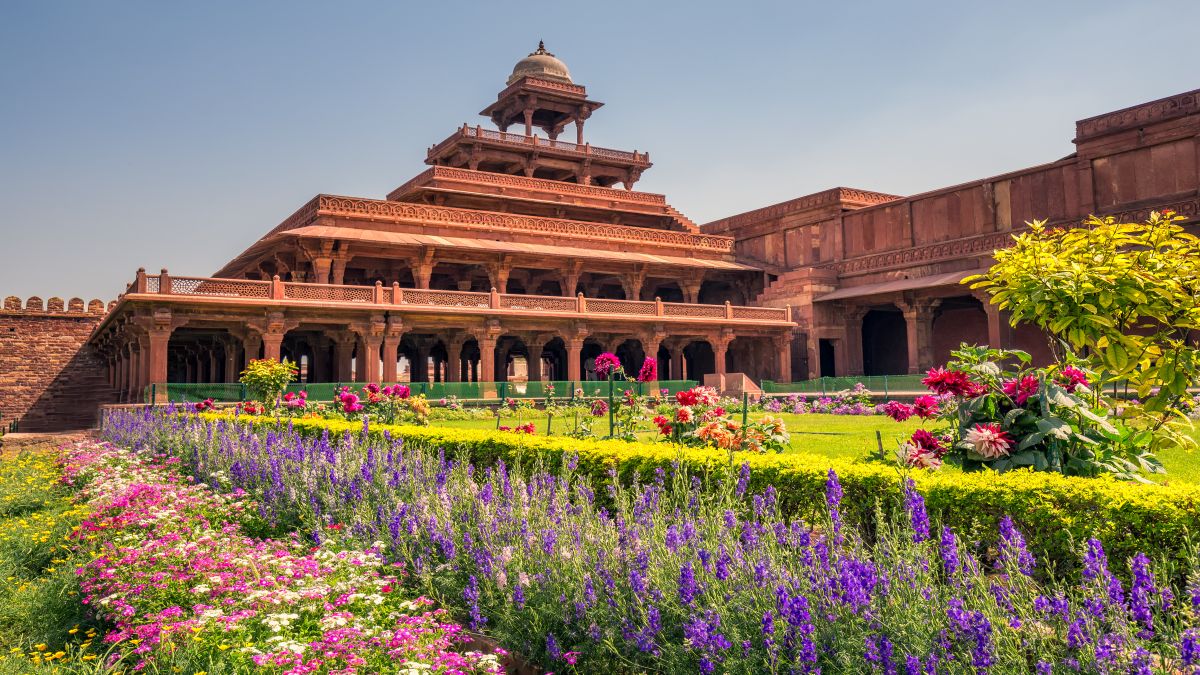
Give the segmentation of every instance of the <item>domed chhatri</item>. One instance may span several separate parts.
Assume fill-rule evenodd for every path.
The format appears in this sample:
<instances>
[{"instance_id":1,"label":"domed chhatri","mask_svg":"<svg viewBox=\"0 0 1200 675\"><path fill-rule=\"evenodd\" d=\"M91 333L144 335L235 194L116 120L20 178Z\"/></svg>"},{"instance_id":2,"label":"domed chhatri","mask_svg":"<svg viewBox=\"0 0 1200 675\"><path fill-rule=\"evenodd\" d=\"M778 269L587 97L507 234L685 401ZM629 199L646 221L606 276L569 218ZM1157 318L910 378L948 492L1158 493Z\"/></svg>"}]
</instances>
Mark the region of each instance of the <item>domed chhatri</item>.
<instances>
[{"instance_id":1,"label":"domed chhatri","mask_svg":"<svg viewBox=\"0 0 1200 675\"><path fill-rule=\"evenodd\" d=\"M553 54L546 51L543 41L539 41L538 48L516 64L511 75L508 79L506 84L510 85L525 77L531 77L569 83L573 83L567 66Z\"/></svg>"}]
</instances>

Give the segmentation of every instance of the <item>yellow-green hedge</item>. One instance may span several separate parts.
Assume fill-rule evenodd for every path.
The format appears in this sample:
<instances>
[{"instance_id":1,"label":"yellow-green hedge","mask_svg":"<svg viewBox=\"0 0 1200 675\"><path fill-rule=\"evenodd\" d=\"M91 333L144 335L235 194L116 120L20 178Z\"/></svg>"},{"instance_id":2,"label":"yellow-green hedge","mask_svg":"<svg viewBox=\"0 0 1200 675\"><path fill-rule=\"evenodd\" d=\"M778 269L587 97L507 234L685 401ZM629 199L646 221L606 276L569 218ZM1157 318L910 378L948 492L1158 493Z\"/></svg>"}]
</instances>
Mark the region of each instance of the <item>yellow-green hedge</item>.
<instances>
[{"instance_id":1,"label":"yellow-green hedge","mask_svg":"<svg viewBox=\"0 0 1200 675\"><path fill-rule=\"evenodd\" d=\"M1069 573L1078 560L1077 549L1089 536L1101 539L1113 560L1124 560L1138 551L1181 563L1187 558L1187 539L1200 522L1200 488L1188 485L1139 485L1106 478L1087 479L1021 470L1004 473L917 472L913 476L934 522L951 526L963 536L975 531L985 543L996 540L996 524L1005 513L1011 516L1043 563L1054 561L1059 573ZM465 453L473 463L487 465L502 459L511 464L539 459L552 470L568 455L578 454L579 470L604 481L613 467L627 483L636 472L648 477L658 467L670 468L676 461L691 471L721 470L728 462L726 452L685 448L659 443L629 443L611 440L586 440L438 427L391 426L372 424L370 434L387 432L415 446ZM843 513L858 525L871 529L877 499L899 499L899 471L884 465L852 462L805 453L759 455L738 453L734 463L748 462L752 470L751 491L760 491L774 484L786 512L813 520L824 507L824 490L828 469L835 470L844 490ZM310 419L293 421L295 431L303 435L361 433L362 423ZM275 420L251 417L257 426L275 428ZM211 419L233 420L230 416L208 415Z\"/></svg>"}]
</instances>

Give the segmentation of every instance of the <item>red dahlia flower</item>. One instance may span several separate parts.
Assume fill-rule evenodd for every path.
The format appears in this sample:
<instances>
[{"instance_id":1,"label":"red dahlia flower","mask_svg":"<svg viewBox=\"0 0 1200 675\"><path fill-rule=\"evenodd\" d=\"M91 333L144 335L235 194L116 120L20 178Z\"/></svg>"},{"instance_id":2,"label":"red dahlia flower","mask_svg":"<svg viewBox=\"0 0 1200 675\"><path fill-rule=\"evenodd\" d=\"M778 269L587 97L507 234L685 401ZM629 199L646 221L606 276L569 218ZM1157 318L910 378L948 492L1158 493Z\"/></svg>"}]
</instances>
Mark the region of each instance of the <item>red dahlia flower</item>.
<instances>
[{"instance_id":1,"label":"red dahlia flower","mask_svg":"<svg viewBox=\"0 0 1200 675\"><path fill-rule=\"evenodd\" d=\"M935 393L941 395L950 394L961 397L970 398L980 395L985 391L984 387L970 380L968 373L961 371L954 371L941 368L932 368L921 382Z\"/></svg>"}]
</instances>

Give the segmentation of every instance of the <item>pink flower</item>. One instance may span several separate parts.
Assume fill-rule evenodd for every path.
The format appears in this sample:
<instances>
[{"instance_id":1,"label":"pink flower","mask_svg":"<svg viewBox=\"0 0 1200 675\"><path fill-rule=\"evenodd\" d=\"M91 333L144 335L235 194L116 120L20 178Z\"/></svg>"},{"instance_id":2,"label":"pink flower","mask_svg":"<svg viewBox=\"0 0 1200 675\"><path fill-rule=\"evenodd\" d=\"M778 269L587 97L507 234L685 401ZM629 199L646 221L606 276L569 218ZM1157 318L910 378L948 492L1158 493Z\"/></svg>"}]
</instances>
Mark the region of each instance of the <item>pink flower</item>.
<instances>
[{"instance_id":1,"label":"pink flower","mask_svg":"<svg viewBox=\"0 0 1200 675\"><path fill-rule=\"evenodd\" d=\"M581 652L570 651L572 652L565 652L562 657L565 662L570 665L575 665Z\"/></svg>"},{"instance_id":2,"label":"pink flower","mask_svg":"<svg viewBox=\"0 0 1200 675\"><path fill-rule=\"evenodd\" d=\"M894 400L881 405L879 410L897 422L903 422L913 416L914 412L914 407Z\"/></svg>"},{"instance_id":3,"label":"pink flower","mask_svg":"<svg viewBox=\"0 0 1200 675\"><path fill-rule=\"evenodd\" d=\"M1005 382L1002 387L1003 392L1019 406L1023 406L1030 397L1037 394L1039 383L1038 378L1033 375L1027 375L1018 380L1010 380Z\"/></svg>"},{"instance_id":4,"label":"pink flower","mask_svg":"<svg viewBox=\"0 0 1200 675\"><path fill-rule=\"evenodd\" d=\"M1090 385L1086 373L1080 369L1070 366L1066 366L1059 373L1059 379L1063 384L1064 388L1069 392L1075 392L1078 387L1082 386L1086 387Z\"/></svg>"},{"instance_id":5,"label":"pink flower","mask_svg":"<svg viewBox=\"0 0 1200 675\"><path fill-rule=\"evenodd\" d=\"M694 419L693 410L687 406L683 406L678 409L675 416L676 421L680 423L689 423Z\"/></svg>"},{"instance_id":6,"label":"pink flower","mask_svg":"<svg viewBox=\"0 0 1200 675\"><path fill-rule=\"evenodd\" d=\"M603 352L594 359L594 370L597 376L602 378L606 378L611 374L615 373L621 369L621 364L619 358L614 354L610 352Z\"/></svg>"},{"instance_id":7,"label":"pink flower","mask_svg":"<svg viewBox=\"0 0 1200 675\"><path fill-rule=\"evenodd\" d=\"M1014 441L1007 432L1001 430L1000 426L995 423L980 423L966 433L964 440L971 448L974 453L988 460L992 460L1009 455Z\"/></svg>"},{"instance_id":8,"label":"pink flower","mask_svg":"<svg viewBox=\"0 0 1200 675\"><path fill-rule=\"evenodd\" d=\"M651 357L644 358L637 380L640 382L650 382L658 379L657 362L655 358Z\"/></svg>"},{"instance_id":9,"label":"pink flower","mask_svg":"<svg viewBox=\"0 0 1200 675\"><path fill-rule=\"evenodd\" d=\"M985 391L984 387L971 381L968 374L962 371L952 371L942 368L932 368L921 382L936 394L950 394L967 398L972 398L980 395Z\"/></svg>"},{"instance_id":10,"label":"pink flower","mask_svg":"<svg viewBox=\"0 0 1200 675\"><path fill-rule=\"evenodd\" d=\"M915 398L913 405L913 413L922 419L929 419L937 416L940 412L939 408L938 401L935 397L926 395Z\"/></svg>"},{"instance_id":11,"label":"pink flower","mask_svg":"<svg viewBox=\"0 0 1200 675\"><path fill-rule=\"evenodd\" d=\"M901 462L907 466L915 468L934 469L940 468L942 464L942 460L939 455L911 442L906 442L901 445L898 452Z\"/></svg>"},{"instance_id":12,"label":"pink flower","mask_svg":"<svg viewBox=\"0 0 1200 675\"><path fill-rule=\"evenodd\" d=\"M934 453L940 457L945 453L945 448L941 445L941 441L929 431L923 429L919 429L911 435L911 443L921 449Z\"/></svg>"}]
</instances>

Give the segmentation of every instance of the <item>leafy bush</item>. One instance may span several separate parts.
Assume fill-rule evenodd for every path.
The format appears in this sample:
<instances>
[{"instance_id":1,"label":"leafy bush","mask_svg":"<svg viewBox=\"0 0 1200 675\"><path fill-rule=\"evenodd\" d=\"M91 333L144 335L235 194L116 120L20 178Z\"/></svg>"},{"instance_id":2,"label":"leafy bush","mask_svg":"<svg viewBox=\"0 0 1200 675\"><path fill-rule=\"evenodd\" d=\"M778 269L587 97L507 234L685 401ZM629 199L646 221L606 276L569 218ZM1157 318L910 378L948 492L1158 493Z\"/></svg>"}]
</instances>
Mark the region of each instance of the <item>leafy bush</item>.
<instances>
[{"instance_id":1,"label":"leafy bush","mask_svg":"<svg viewBox=\"0 0 1200 675\"><path fill-rule=\"evenodd\" d=\"M1031 549L1048 563L1041 570L1065 574L1075 571L1075 549L1090 536L1100 539L1113 556L1126 559L1141 551L1154 551L1178 567L1186 560L1189 534L1200 530L1200 488L1189 485L1145 485L1123 482L1107 477L1088 479L1022 470L1000 474L993 472L962 474L925 473L914 476L918 490L924 495L931 517L962 532L994 532L1003 516L1010 515L1027 537ZM670 470L677 465L700 475L729 466L729 456L723 451L647 443L506 434L478 430L374 425L366 432L380 437L386 432L416 447L464 453L472 462L486 467L502 461L511 464L535 461L552 468L576 456L579 472L604 481L614 470L623 483L631 484L636 476L650 476L657 468ZM814 521L820 517L826 473L832 468L839 474L845 495L842 511L847 521L874 531L876 499L899 499L895 468L845 461L801 453L771 454L737 453L734 461L747 463L753 471L752 486L759 491L772 484L778 491L782 512ZM295 431L309 437L363 433L363 424L321 420L289 421ZM263 430L279 428L274 420L205 414L203 419L252 425Z\"/></svg>"},{"instance_id":2,"label":"leafy bush","mask_svg":"<svg viewBox=\"0 0 1200 675\"><path fill-rule=\"evenodd\" d=\"M272 412L278 405L281 397L288 384L293 381L298 373L297 365L286 358L280 361L276 361L272 359L254 359L249 362L245 370L241 373L240 382L248 388L253 400L262 401Z\"/></svg>"},{"instance_id":3,"label":"leafy bush","mask_svg":"<svg viewBox=\"0 0 1200 675\"><path fill-rule=\"evenodd\" d=\"M1081 476L1095 476L1106 472L1123 479L1146 481L1142 473L1162 473L1162 467L1151 450L1150 432L1117 415L1109 400L1087 387L1094 374L1074 366L1059 366L1049 369L1030 368L1030 355L1020 351L963 345L953 352L947 368L932 368L923 382L942 398L920 397L911 405L892 401L880 407L882 411L900 422L914 415L924 418L939 416L944 425L933 432L920 430L901 446L900 457L911 466L934 467L944 455L968 471L985 468L1001 472L1022 467Z\"/></svg>"},{"instance_id":4,"label":"leafy bush","mask_svg":"<svg viewBox=\"0 0 1200 675\"><path fill-rule=\"evenodd\" d=\"M1136 390L1146 412L1156 414L1159 420L1141 426L1166 432L1200 372L1200 348L1189 333L1200 328L1200 239L1183 231L1182 218L1169 211L1151 214L1146 223L1121 223L1112 218L1090 217L1080 228L1046 228L1044 220L1031 223L1029 231L1016 236L1012 247L995 252L996 263L986 273L963 280L992 294L992 302L1011 312L1012 323L1032 323L1060 339L1057 356L1061 362L1074 352L1099 376L1098 389L1113 380L1125 380ZM1180 434L1155 434L1154 442L1180 442Z\"/></svg>"}]
</instances>

